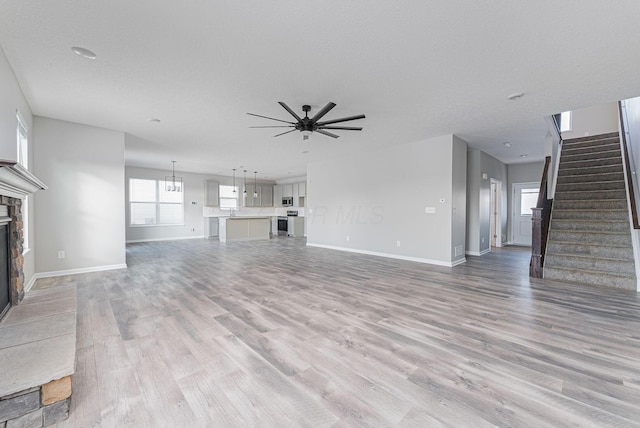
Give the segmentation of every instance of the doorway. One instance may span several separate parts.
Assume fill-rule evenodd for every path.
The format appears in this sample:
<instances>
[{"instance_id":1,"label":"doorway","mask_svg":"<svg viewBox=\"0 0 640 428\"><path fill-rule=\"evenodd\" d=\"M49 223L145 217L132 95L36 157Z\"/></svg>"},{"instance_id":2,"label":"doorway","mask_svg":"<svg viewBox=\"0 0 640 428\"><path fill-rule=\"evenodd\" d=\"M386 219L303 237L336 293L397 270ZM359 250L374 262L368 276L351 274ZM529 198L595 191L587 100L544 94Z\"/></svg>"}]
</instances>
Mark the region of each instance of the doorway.
<instances>
[{"instance_id":1,"label":"doorway","mask_svg":"<svg viewBox=\"0 0 640 428\"><path fill-rule=\"evenodd\" d=\"M502 185L501 181L492 178L490 182L490 247L502 247L502 226L501 205L502 193L501 189Z\"/></svg>"},{"instance_id":2,"label":"doorway","mask_svg":"<svg viewBox=\"0 0 640 428\"><path fill-rule=\"evenodd\" d=\"M512 211L513 215L512 230L512 237L511 241L515 245L531 246L532 242L532 223L531 225L532 213L531 208L536 207L540 184L535 182L528 183L513 183L513 202Z\"/></svg>"}]
</instances>

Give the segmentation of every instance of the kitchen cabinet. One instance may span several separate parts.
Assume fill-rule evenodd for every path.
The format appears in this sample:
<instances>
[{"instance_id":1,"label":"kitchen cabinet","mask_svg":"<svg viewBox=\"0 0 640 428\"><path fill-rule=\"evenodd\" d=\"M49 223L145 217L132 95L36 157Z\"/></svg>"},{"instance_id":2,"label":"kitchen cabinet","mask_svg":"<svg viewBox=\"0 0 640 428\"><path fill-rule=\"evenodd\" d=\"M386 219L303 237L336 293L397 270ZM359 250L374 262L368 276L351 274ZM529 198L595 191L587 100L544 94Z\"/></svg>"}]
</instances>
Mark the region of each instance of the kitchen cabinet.
<instances>
[{"instance_id":1,"label":"kitchen cabinet","mask_svg":"<svg viewBox=\"0 0 640 428\"><path fill-rule=\"evenodd\" d=\"M292 183L292 194L294 206L298 206L299 191L298 190L298 183L294 183L293 185Z\"/></svg>"},{"instance_id":2,"label":"kitchen cabinet","mask_svg":"<svg viewBox=\"0 0 640 428\"><path fill-rule=\"evenodd\" d=\"M287 234L292 237L300 237L304 235L305 222L305 218L303 217L290 216L288 219L288 227Z\"/></svg>"},{"instance_id":3,"label":"kitchen cabinet","mask_svg":"<svg viewBox=\"0 0 640 428\"><path fill-rule=\"evenodd\" d=\"M283 184L282 187L282 197L293 197L293 185L291 184Z\"/></svg>"},{"instance_id":4,"label":"kitchen cabinet","mask_svg":"<svg viewBox=\"0 0 640 428\"><path fill-rule=\"evenodd\" d=\"M254 191L254 187L253 184L247 184L245 188L246 190L246 194L242 193L243 197L243 206L248 207L252 207L256 206L256 202L257 202L259 207L259 194L255 199L253 195Z\"/></svg>"},{"instance_id":5,"label":"kitchen cabinet","mask_svg":"<svg viewBox=\"0 0 640 428\"><path fill-rule=\"evenodd\" d=\"M275 185L273 189L273 203L274 207L282 207L282 196L283 198L282 189L282 185Z\"/></svg>"},{"instance_id":6,"label":"kitchen cabinet","mask_svg":"<svg viewBox=\"0 0 640 428\"><path fill-rule=\"evenodd\" d=\"M216 217L206 217L205 220L205 236L207 239L218 238L219 234L219 219Z\"/></svg>"},{"instance_id":7,"label":"kitchen cabinet","mask_svg":"<svg viewBox=\"0 0 640 428\"><path fill-rule=\"evenodd\" d=\"M260 187L261 205L263 207L272 207L274 206L273 195L273 186L269 185L263 185Z\"/></svg>"},{"instance_id":8,"label":"kitchen cabinet","mask_svg":"<svg viewBox=\"0 0 640 428\"><path fill-rule=\"evenodd\" d=\"M298 183L298 189L299 197L306 197L306 182L300 182L302 183Z\"/></svg>"},{"instance_id":9,"label":"kitchen cabinet","mask_svg":"<svg viewBox=\"0 0 640 428\"><path fill-rule=\"evenodd\" d=\"M247 192L246 197L244 197L244 207L273 207L273 187L270 185L265 185L257 184L257 196L254 196L254 184L247 184L246 188Z\"/></svg>"},{"instance_id":10,"label":"kitchen cabinet","mask_svg":"<svg viewBox=\"0 0 640 428\"><path fill-rule=\"evenodd\" d=\"M205 206L215 207L219 206L219 184L217 181L209 180L205 180Z\"/></svg>"}]
</instances>

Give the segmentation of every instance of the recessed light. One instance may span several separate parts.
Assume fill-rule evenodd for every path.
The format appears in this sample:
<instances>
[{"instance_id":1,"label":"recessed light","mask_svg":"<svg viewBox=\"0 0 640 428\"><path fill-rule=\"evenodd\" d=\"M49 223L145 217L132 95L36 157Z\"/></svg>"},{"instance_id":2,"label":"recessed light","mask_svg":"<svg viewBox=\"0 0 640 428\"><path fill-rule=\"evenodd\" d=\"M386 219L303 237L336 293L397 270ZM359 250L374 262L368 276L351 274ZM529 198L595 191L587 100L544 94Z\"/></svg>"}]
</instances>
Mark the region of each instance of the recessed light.
<instances>
[{"instance_id":1,"label":"recessed light","mask_svg":"<svg viewBox=\"0 0 640 428\"><path fill-rule=\"evenodd\" d=\"M97 58L96 54L90 50L82 47L72 47L71 50L76 54L84 58L93 60Z\"/></svg>"},{"instance_id":2,"label":"recessed light","mask_svg":"<svg viewBox=\"0 0 640 428\"><path fill-rule=\"evenodd\" d=\"M149 118L148 121L150 122L157 123L161 122L161 120L157 118Z\"/></svg>"},{"instance_id":3,"label":"recessed light","mask_svg":"<svg viewBox=\"0 0 640 428\"><path fill-rule=\"evenodd\" d=\"M520 156L521 158L525 158L529 155L525 154L521 154Z\"/></svg>"},{"instance_id":4,"label":"recessed light","mask_svg":"<svg viewBox=\"0 0 640 428\"><path fill-rule=\"evenodd\" d=\"M519 93L514 93L509 95L507 98L510 100L514 100L520 98L524 96L524 93L522 92L517 92Z\"/></svg>"},{"instance_id":5,"label":"recessed light","mask_svg":"<svg viewBox=\"0 0 640 428\"><path fill-rule=\"evenodd\" d=\"M503 143L505 147L510 148L512 146L511 143L507 142L505 142Z\"/></svg>"}]
</instances>

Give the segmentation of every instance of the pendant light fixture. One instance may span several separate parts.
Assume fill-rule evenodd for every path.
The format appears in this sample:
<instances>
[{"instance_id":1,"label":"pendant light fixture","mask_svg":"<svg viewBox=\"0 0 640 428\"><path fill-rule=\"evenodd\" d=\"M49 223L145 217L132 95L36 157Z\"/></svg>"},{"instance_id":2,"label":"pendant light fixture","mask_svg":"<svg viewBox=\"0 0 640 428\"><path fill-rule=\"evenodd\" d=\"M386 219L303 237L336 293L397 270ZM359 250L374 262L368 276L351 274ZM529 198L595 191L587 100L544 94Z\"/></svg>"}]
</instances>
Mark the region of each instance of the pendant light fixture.
<instances>
[{"instance_id":1,"label":"pendant light fixture","mask_svg":"<svg viewBox=\"0 0 640 428\"><path fill-rule=\"evenodd\" d=\"M246 185L246 174L247 170L245 168L244 173L244 187L243 194L246 199L247 194Z\"/></svg>"},{"instance_id":2,"label":"pendant light fixture","mask_svg":"<svg viewBox=\"0 0 640 428\"><path fill-rule=\"evenodd\" d=\"M254 171L254 190L253 197L256 198L258 197L257 186L257 171Z\"/></svg>"},{"instance_id":3,"label":"pendant light fixture","mask_svg":"<svg viewBox=\"0 0 640 428\"><path fill-rule=\"evenodd\" d=\"M234 167L233 170L233 188L232 192L235 194L236 193L235 178L235 173L236 169Z\"/></svg>"},{"instance_id":4,"label":"pendant light fixture","mask_svg":"<svg viewBox=\"0 0 640 428\"><path fill-rule=\"evenodd\" d=\"M182 192L182 177L175 177L175 165L176 161L172 161L172 176L165 176L165 190L168 192Z\"/></svg>"}]
</instances>

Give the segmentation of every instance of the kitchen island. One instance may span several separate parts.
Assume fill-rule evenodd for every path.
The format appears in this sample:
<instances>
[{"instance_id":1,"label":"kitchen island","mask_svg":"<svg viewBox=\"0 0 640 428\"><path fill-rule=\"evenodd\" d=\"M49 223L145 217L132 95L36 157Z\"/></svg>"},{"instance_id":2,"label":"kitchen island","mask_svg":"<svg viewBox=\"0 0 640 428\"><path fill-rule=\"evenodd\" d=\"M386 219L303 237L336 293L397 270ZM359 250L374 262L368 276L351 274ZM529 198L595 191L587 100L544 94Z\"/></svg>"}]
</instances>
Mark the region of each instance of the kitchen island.
<instances>
[{"instance_id":1,"label":"kitchen island","mask_svg":"<svg viewBox=\"0 0 640 428\"><path fill-rule=\"evenodd\" d=\"M241 216L237 217L219 217L219 238L220 242L250 241L255 240L270 239L270 217L246 217Z\"/></svg>"}]
</instances>

